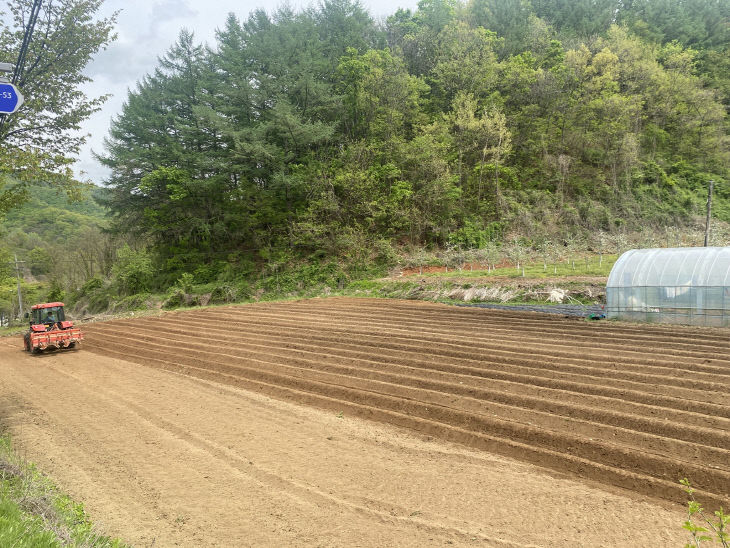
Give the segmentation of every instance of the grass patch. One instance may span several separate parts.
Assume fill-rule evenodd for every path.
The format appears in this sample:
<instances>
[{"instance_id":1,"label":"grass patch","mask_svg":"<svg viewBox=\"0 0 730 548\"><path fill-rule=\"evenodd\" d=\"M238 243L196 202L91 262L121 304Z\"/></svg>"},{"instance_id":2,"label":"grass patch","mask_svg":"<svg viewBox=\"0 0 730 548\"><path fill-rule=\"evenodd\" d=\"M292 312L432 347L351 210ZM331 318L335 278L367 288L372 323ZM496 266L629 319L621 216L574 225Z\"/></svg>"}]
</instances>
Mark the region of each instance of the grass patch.
<instances>
[{"instance_id":1,"label":"grass patch","mask_svg":"<svg viewBox=\"0 0 730 548\"><path fill-rule=\"evenodd\" d=\"M37 470L35 466L26 462L14 452L8 435L0 438L0 546L10 546L20 548L39 548L69 546L97 548L122 548L127 546L119 540L98 534L93 529L93 525L86 515L82 504L75 502L68 496L60 492L54 484Z\"/></svg>"},{"instance_id":2,"label":"grass patch","mask_svg":"<svg viewBox=\"0 0 730 548\"><path fill-rule=\"evenodd\" d=\"M498 277L519 278L523 277L535 279L562 277L567 278L579 276L586 276L607 277L618 257L617 255L604 255L602 259L593 255L587 258L583 257L557 262L545 262L539 261L521 265L519 269L515 266L502 266L491 269L473 269L472 267L450 268L446 271L417 273L410 276L435 278L459 276L464 277Z\"/></svg>"},{"instance_id":3,"label":"grass patch","mask_svg":"<svg viewBox=\"0 0 730 548\"><path fill-rule=\"evenodd\" d=\"M8 327L0 327L0 337L17 335L23 333L29 328L24 324L22 325L12 325Z\"/></svg>"}]
</instances>

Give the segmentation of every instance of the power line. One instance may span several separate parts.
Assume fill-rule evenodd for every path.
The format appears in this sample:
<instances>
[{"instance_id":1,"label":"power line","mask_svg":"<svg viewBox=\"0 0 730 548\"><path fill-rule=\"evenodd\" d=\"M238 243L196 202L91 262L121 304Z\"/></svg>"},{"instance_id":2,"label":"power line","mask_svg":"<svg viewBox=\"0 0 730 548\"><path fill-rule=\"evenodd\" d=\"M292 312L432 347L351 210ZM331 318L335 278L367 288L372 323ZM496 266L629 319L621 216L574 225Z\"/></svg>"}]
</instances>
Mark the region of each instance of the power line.
<instances>
[{"instance_id":1,"label":"power line","mask_svg":"<svg viewBox=\"0 0 730 548\"><path fill-rule=\"evenodd\" d=\"M42 3L42 0L35 0L31 10L31 12L24 36L23 42L21 46L12 81L14 85L18 80L24 69L27 52Z\"/></svg>"}]
</instances>

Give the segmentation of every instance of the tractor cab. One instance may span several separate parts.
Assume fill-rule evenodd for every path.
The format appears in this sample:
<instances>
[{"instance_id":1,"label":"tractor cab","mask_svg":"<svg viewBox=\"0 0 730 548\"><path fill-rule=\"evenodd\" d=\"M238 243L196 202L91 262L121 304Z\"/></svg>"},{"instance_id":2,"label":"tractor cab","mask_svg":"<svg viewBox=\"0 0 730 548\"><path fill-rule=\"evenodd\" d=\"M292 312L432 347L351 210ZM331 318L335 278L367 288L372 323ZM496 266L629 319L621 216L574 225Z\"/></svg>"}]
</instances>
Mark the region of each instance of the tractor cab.
<instances>
[{"instance_id":1,"label":"tractor cab","mask_svg":"<svg viewBox=\"0 0 730 548\"><path fill-rule=\"evenodd\" d=\"M31 313L25 315L30 324L30 329L24 336L24 346L26 351L37 353L47 349L64 349L73 348L84 339L83 334L78 327L74 327L74 322L65 320L64 303L58 302L49 303L37 304L31 307Z\"/></svg>"},{"instance_id":2,"label":"tractor cab","mask_svg":"<svg viewBox=\"0 0 730 548\"><path fill-rule=\"evenodd\" d=\"M35 305L31 308L30 321L30 325L44 325L47 327L63 322L65 323L64 304L60 302L56 302L52 303L48 303Z\"/></svg>"}]
</instances>

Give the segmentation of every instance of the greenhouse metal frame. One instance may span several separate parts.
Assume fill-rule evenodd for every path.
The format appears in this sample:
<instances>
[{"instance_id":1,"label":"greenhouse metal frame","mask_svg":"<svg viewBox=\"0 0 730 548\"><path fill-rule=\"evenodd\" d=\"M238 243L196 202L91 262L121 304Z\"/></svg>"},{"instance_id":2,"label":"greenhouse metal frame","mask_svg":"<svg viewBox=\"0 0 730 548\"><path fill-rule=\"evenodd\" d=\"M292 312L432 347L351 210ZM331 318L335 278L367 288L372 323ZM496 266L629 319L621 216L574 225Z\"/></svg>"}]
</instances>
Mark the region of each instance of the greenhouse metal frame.
<instances>
[{"instance_id":1,"label":"greenhouse metal frame","mask_svg":"<svg viewBox=\"0 0 730 548\"><path fill-rule=\"evenodd\" d=\"M730 326L730 247L683 248L635 249L622 254L614 265L609 275L606 293L606 317L638 321L724 327Z\"/></svg>"}]
</instances>

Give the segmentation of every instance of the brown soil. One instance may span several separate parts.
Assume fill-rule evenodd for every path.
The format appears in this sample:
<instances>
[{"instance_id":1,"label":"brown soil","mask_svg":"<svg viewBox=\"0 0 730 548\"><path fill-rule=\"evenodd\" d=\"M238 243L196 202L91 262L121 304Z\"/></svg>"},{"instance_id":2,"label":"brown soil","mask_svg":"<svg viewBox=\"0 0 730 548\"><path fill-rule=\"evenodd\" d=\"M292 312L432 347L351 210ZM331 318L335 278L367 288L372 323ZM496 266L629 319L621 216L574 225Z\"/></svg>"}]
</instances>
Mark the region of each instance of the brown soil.
<instances>
[{"instance_id":1,"label":"brown soil","mask_svg":"<svg viewBox=\"0 0 730 548\"><path fill-rule=\"evenodd\" d=\"M681 478L688 476L708 506L730 503L730 341L727 330L589 323L543 315L451 307L429 303L354 299L328 299L175 312L159 317L99 323L87 326L83 350L29 356L18 338L0 339L0 417L23 452L86 505L106 529L140 545L436 545L676 545L684 542Z\"/></svg>"}]
</instances>

